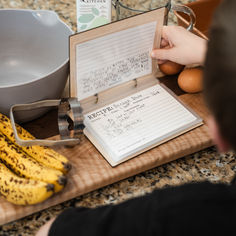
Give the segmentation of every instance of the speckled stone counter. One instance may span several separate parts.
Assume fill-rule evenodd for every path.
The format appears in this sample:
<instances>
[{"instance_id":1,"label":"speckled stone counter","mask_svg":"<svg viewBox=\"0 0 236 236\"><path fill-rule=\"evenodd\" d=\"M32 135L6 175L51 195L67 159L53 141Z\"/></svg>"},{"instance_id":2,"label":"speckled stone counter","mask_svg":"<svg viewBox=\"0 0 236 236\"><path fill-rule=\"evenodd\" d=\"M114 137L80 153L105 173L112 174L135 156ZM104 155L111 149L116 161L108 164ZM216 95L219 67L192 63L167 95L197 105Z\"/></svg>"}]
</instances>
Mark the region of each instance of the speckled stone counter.
<instances>
[{"instance_id":1,"label":"speckled stone counter","mask_svg":"<svg viewBox=\"0 0 236 236\"><path fill-rule=\"evenodd\" d=\"M131 198L145 194L159 188L191 182L207 180L214 182L230 182L236 171L236 161L234 153L218 154L215 148L213 147L188 156L148 171L111 185L84 195L48 209L37 213L20 220L1 226L0 227L0 236L7 235L34 235L39 228L41 226L50 219L69 207L74 206L94 207L111 203L119 203L130 198ZM47 1L41 0L0 0L0 8L17 8L40 9L55 10L63 20L76 32L76 6L75 1L69 0L51 0ZM190 1L184 0L182 1L172 1L178 3L185 3ZM172 14L170 17L172 23L176 22Z\"/></svg>"}]
</instances>

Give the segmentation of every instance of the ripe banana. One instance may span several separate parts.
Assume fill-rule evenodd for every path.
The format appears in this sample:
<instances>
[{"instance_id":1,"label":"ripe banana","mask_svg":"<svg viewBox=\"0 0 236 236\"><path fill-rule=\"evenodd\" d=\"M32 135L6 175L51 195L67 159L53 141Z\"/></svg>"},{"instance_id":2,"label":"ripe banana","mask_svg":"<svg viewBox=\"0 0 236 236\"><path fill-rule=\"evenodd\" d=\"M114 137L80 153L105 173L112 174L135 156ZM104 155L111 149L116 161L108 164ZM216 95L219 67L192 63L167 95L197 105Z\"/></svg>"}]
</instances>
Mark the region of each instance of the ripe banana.
<instances>
[{"instance_id":1,"label":"ripe banana","mask_svg":"<svg viewBox=\"0 0 236 236\"><path fill-rule=\"evenodd\" d=\"M19 177L10 171L4 164L0 163L0 193L10 202L15 203L13 204L23 205L36 204L41 202L45 200L50 197L53 193L53 188L55 187L51 184L50 184L40 181L29 179L27 179Z\"/></svg>"},{"instance_id":2,"label":"ripe banana","mask_svg":"<svg viewBox=\"0 0 236 236\"><path fill-rule=\"evenodd\" d=\"M63 172L63 173L67 173L71 168L71 164L69 162L67 158L50 148L41 146L35 146L37 145L28 147L18 146L29 155L39 162L49 167L57 169ZM0 113L0 131L10 140L15 144L15 140L12 128L11 123L8 117ZM36 138L27 131L18 125L16 125L19 137L24 140L29 140L34 139Z\"/></svg>"},{"instance_id":3,"label":"ripe banana","mask_svg":"<svg viewBox=\"0 0 236 236\"><path fill-rule=\"evenodd\" d=\"M16 146L4 135L0 131L0 160L9 168L14 171L17 175L31 179L43 181L49 183L54 184L55 188L55 192L59 191L63 188L66 183L66 178L61 171L51 168L45 166L41 164L21 150L20 148Z\"/></svg>"}]
</instances>

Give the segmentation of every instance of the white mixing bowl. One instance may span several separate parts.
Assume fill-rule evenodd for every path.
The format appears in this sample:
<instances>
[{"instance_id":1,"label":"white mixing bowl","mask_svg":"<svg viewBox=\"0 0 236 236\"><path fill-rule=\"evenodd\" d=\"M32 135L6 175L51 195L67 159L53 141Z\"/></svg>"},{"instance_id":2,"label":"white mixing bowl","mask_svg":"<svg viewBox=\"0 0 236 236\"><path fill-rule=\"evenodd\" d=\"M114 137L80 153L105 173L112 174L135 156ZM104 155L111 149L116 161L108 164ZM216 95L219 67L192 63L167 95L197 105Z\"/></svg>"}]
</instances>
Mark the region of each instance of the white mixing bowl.
<instances>
[{"instance_id":1,"label":"white mixing bowl","mask_svg":"<svg viewBox=\"0 0 236 236\"><path fill-rule=\"evenodd\" d=\"M4 9L0 11L0 112L8 115L10 107L14 104L22 104L47 99L55 99L60 97L67 81L69 70L69 37L73 32L66 24L61 21L55 12L41 10L37 11L31 10L20 10ZM36 110L18 114L18 118L22 121L26 121L34 119L40 116L44 110Z\"/></svg>"}]
</instances>

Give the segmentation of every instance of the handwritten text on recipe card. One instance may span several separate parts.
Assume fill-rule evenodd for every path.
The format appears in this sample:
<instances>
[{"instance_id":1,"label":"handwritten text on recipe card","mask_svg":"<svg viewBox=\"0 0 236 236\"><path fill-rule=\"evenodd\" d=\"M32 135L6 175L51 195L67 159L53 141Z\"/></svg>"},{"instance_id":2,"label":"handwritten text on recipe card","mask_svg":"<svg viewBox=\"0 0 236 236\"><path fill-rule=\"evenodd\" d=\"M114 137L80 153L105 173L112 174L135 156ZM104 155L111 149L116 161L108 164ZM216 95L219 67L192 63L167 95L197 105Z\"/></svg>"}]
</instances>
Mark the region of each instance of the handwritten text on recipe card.
<instances>
[{"instance_id":1,"label":"handwritten text on recipe card","mask_svg":"<svg viewBox=\"0 0 236 236\"><path fill-rule=\"evenodd\" d=\"M85 115L85 125L92 128L92 129L113 151L118 157L132 150L155 140L183 126L187 122L193 122L196 118L172 96L159 85L156 85L107 106Z\"/></svg>"},{"instance_id":2,"label":"handwritten text on recipe card","mask_svg":"<svg viewBox=\"0 0 236 236\"><path fill-rule=\"evenodd\" d=\"M156 22L152 22L143 25L124 30L91 40L77 45L76 48L76 70L78 98L80 100L93 95L114 86L152 73L152 61L150 55L153 45L156 29Z\"/></svg>"}]
</instances>

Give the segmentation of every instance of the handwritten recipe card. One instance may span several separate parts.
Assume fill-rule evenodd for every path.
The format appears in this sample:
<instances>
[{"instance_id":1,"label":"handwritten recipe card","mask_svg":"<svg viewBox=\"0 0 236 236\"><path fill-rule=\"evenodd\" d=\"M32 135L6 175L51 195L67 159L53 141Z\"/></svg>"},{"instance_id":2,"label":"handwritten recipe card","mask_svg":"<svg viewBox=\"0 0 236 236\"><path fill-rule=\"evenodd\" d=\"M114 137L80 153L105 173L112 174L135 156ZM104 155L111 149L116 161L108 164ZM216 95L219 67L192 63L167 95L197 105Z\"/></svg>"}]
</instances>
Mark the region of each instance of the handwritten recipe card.
<instances>
[{"instance_id":1,"label":"handwritten recipe card","mask_svg":"<svg viewBox=\"0 0 236 236\"><path fill-rule=\"evenodd\" d=\"M77 74L76 76L79 82L77 86L78 99L80 100L105 90L114 86L145 75L152 73L152 61L150 55L153 46L153 42L156 30L156 21L125 30L92 40L80 44L76 46L77 66Z\"/></svg>"},{"instance_id":2,"label":"handwritten recipe card","mask_svg":"<svg viewBox=\"0 0 236 236\"><path fill-rule=\"evenodd\" d=\"M151 59L150 54L153 48L158 47L160 43L161 31L165 16L166 10L163 8L146 13L88 31L79 34L72 37L70 43L72 50L70 59L71 67L71 95L79 100L82 105L86 106L84 117L84 122L85 126L84 133L113 167L141 153L188 131L202 124L202 119L189 109L184 106L165 86L161 85L155 77L156 67L155 62ZM98 93L98 98L97 102L90 98ZM137 81L136 86L131 80ZM99 100L104 95L105 99Z\"/></svg>"},{"instance_id":3,"label":"handwritten recipe card","mask_svg":"<svg viewBox=\"0 0 236 236\"><path fill-rule=\"evenodd\" d=\"M186 108L173 96L165 89L162 86L158 84L104 107L85 115L85 124L88 138L93 135L98 143L97 147L99 150L103 150L103 154L109 162L115 165L123 161L127 158L145 149L154 145L159 144L182 133L199 124L199 118L192 113Z\"/></svg>"}]
</instances>

